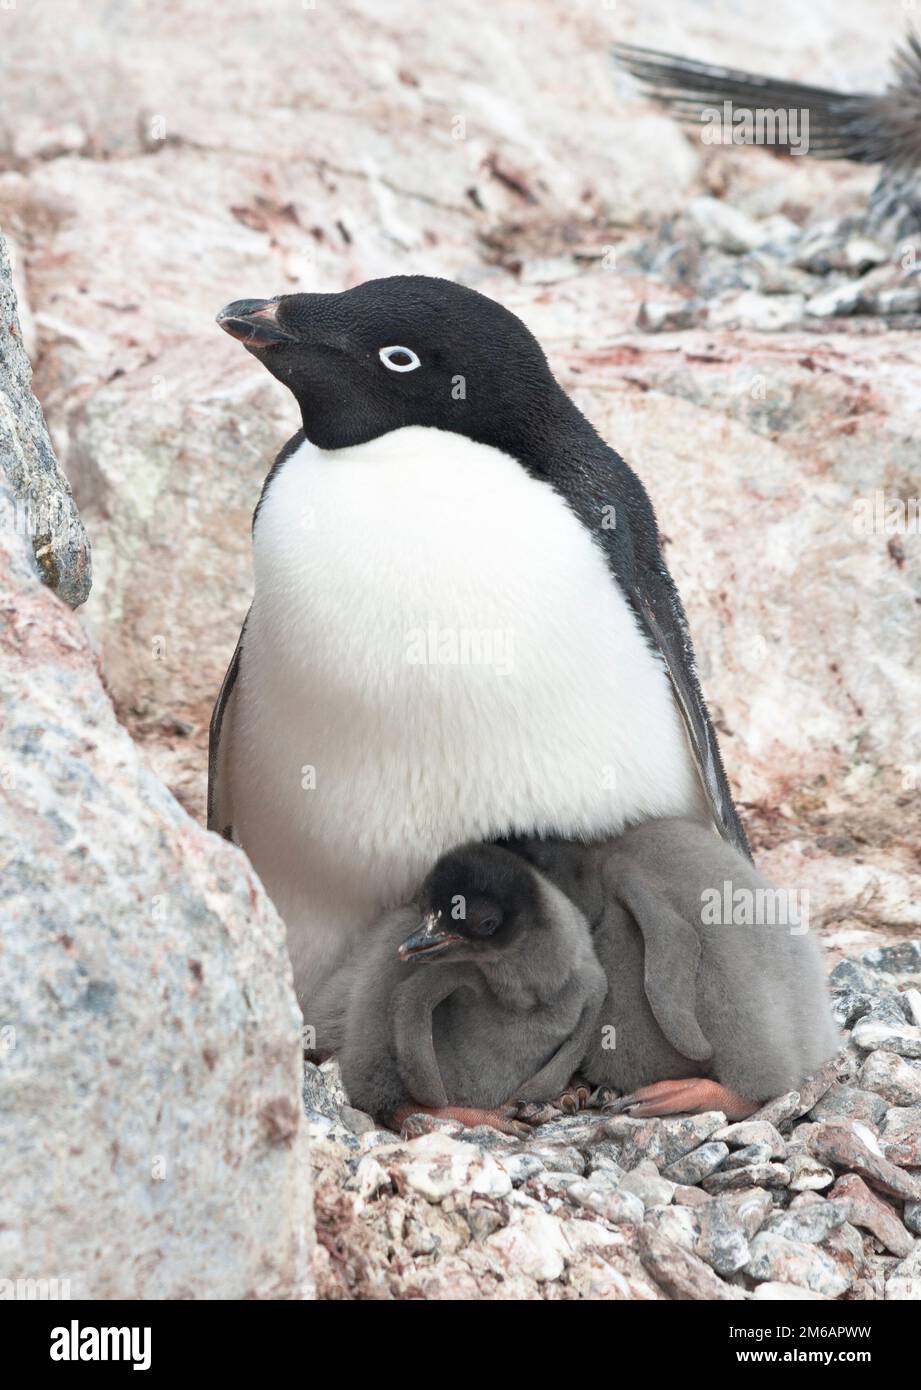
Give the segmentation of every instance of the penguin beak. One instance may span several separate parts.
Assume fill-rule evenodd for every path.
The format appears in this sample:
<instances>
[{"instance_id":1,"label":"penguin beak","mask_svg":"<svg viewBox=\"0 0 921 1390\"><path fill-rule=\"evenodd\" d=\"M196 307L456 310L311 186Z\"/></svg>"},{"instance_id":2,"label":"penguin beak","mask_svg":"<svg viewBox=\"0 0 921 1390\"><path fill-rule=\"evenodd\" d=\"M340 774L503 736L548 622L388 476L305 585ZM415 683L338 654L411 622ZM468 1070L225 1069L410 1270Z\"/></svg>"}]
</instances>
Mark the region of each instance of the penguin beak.
<instances>
[{"instance_id":1,"label":"penguin beak","mask_svg":"<svg viewBox=\"0 0 921 1390\"><path fill-rule=\"evenodd\" d=\"M225 306L216 317L216 321L223 330L249 348L269 348L284 342L295 342L297 336L278 322L279 298L269 300L254 299L234 301Z\"/></svg>"},{"instance_id":2,"label":"penguin beak","mask_svg":"<svg viewBox=\"0 0 921 1390\"><path fill-rule=\"evenodd\" d=\"M452 945L464 941L463 937L440 924L441 913L431 912L425 916L419 929L400 944L397 954L401 960L427 959L440 954Z\"/></svg>"}]
</instances>

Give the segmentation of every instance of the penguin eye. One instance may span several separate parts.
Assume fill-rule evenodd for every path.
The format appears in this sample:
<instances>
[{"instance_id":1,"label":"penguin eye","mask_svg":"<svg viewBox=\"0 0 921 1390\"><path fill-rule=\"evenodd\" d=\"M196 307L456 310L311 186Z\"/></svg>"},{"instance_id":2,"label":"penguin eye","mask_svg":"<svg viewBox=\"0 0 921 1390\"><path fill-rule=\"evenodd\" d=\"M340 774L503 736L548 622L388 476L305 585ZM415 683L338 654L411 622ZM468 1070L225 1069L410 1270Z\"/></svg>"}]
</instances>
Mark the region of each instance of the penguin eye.
<instances>
[{"instance_id":1,"label":"penguin eye","mask_svg":"<svg viewBox=\"0 0 921 1390\"><path fill-rule=\"evenodd\" d=\"M394 345L380 348L379 355L380 359L384 366L393 371L400 372L406 372L414 370L421 365L419 357L411 349L401 346Z\"/></svg>"},{"instance_id":2,"label":"penguin eye","mask_svg":"<svg viewBox=\"0 0 921 1390\"><path fill-rule=\"evenodd\" d=\"M489 936L495 933L501 922L501 916L497 913L488 913L482 916L478 915L472 925L472 930L476 936Z\"/></svg>"}]
</instances>

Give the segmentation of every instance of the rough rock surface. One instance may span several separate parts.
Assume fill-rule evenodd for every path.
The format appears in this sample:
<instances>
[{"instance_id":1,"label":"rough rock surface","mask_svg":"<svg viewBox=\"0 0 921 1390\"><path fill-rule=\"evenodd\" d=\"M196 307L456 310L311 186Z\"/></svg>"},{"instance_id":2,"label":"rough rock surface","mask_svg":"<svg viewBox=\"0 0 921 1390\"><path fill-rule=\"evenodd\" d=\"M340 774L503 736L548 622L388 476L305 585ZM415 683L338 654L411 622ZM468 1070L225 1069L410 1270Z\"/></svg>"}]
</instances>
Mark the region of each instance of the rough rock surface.
<instances>
[{"instance_id":1,"label":"rough rock surface","mask_svg":"<svg viewBox=\"0 0 921 1390\"><path fill-rule=\"evenodd\" d=\"M740 0L730 15L699 0L676 8L664 0L520 9L466 0L432 16L409 1L277 6L247 0L222 29L217 63L211 17L188 3L156 10L132 0L117 9L72 1L79 23L61 23L59 6L21 7L4 14L4 115L0 130L0 220L17 239L38 337L37 380L58 450L94 538L96 581L87 609L117 708L187 809L202 816L207 718L250 595L249 517L270 458L297 423L288 394L212 323L228 298L307 287L333 290L375 275L414 270L456 277L498 297L527 319L582 408L643 475L657 506L670 562L689 611L704 683L746 819L768 875L811 896L811 922L843 953L914 933L921 922L919 683L919 535L907 509L918 493L917 334L879 312L852 317L794 314L777 330L756 313L652 335L636 324L642 307L705 287L710 299L750 293L767 309L859 275L882 253L911 286L911 238L872 252L847 222L863 215L874 171L704 145L645 100L606 52L615 37L858 90L880 88L905 16L864 1L776 5L768 34L757 0ZM878 492L905 511L902 526L860 517ZM809 293L781 282L807 276Z\"/></svg>"},{"instance_id":2,"label":"rough rock surface","mask_svg":"<svg viewBox=\"0 0 921 1390\"><path fill-rule=\"evenodd\" d=\"M90 545L73 500L70 485L58 466L39 403L31 392L32 371L24 342L10 258L4 238L0 234L0 471L5 484L2 525L26 536L41 577L72 608L86 601L91 585Z\"/></svg>"},{"instance_id":3,"label":"rough rock surface","mask_svg":"<svg viewBox=\"0 0 921 1390\"><path fill-rule=\"evenodd\" d=\"M917 1297L918 1176L912 1107L921 1104L920 1018L903 987L919 976L910 941L921 926L919 624L917 236L864 219L873 171L705 146L648 103L606 55L613 37L854 90L880 89L905 14L869 0L777 0L767 27L759 0L715 8L707 1L514 6L467 0L433 11L407 0L280 5L243 0L219 30L201 6L67 1L4 9L0 50L0 223L15 249L20 326L57 451L93 537L95 582L84 616L118 714L187 811L203 817L207 718L250 595L249 518L271 456L298 424L288 395L212 323L229 298L343 286L407 270L453 277L497 297L528 321L585 413L639 471L655 502L729 770L763 869L780 884L810 894L812 924L841 962L835 1009L851 1036L839 1070L736 1128L718 1116L645 1123L594 1115L549 1121L526 1143L415 1125L400 1142L348 1107L330 1068L304 1081L317 1180L320 1288L326 1297L693 1298L722 1283L725 1297ZM284 1104L290 1060L279 1033L233 1029L228 1020L291 1010L282 976L265 974L280 949L277 923L237 857L199 836L116 733L76 627L44 606L36 630L12 629L47 652L47 701L35 717L63 770L46 802L41 832L58 855L87 854L103 835L129 868L103 913L87 891L72 910L99 913L81 933L103 964L70 961L67 925L46 943L54 1007L88 1019L86 1057L65 1051L72 1022L56 1026L62 1061L42 1106L54 1119L22 1140L47 1146L87 1116L56 1092L81 1067L122 1067L128 1153L196 1152L208 1109L233 1130L216 1173L226 1209L215 1224L212 1171L182 1187L193 1234L229 1243L241 1291L300 1286L298 1238L277 1234L302 1182ZM200 1266L169 1270L100 1252L78 1221L74 1262L126 1292L200 1287ZM769 1214L832 1200L849 1202L849 1217L816 1243L766 1230ZM173 1009L186 1030L221 1039L215 1070L182 1064L157 1036ZM220 968L228 1000L184 963L192 903L205 903L197 929ZM125 978L112 1006L117 1050L101 1052L107 992L90 989L117 939ZM137 927L165 887L179 905L175 951ZM276 1266L260 1267L243 1231L255 1201ZM93 1194L124 1192L119 1152L95 1168ZM157 968L168 995L129 994L133 972ZM142 1049L122 1032L128 1001L150 1025ZM255 993L240 982L245 951L259 955ZM174 1104L149 1114L140 1096L165 1091ZM269 1106L256 1139L250 1096ZM87 803L77 824L66 811L80 787ZM822 1230L822 1217L800 1218L795 1229ZM254 1164L274 1190L249 1186ZM0 794L21 774L2 768Z\"/></svg>"},{"instance_id":4,"label":"rough rock surface","mask_svg":"<svg viewBox=\"0 0 921 1390\"><path fill-rule=\"evenodd\" d=\"M525 1140L415 1115L397 1137L347 1105L335 1061L305 1067L304 1098L315 1165L319 1294L325 1298L681 1299L907 1299L919 1293L919 1160L912 1149L904 1166L882 1153L887 1130L900 1158L910 1135L921 1136L921 1108L895 1104L883 1093L891 1088L891 1069L869 1063L893 1055L859 1046L849 1034L839 1055L798 1090L744 1122L728 1125L721 1114L643 1121L592 1109L574 1115L550 1114ZM836 967L832 981L836 1006L858 975L865 989L864 1009L911 1012L911 989L893 987L921 979L921 943L911 943ZM759 1144L766 1160L738 1168L732 1161ZM880 1140L868 1125L868 1095L877 1101L871 1112Z\"/></svg>"},{"instance_id":5,"label":"rough rock surface","mask_svg":"<svg viewBox=\"0 0 921 1390\"><path fill-rule=\"evenodd\" d=\"M0 918L0 1149L3 1155L3 1228L0 1234L0 1273L4 1281L55 1281L60 1296L79 1298L303 1298L312 1289L310 1180L299 1094L300 1026L280 922L242 854L197 826L147 768L115 716L77 618L34 576L24 539L12 530L0 530Z\"/></svg>"}]
</instances>

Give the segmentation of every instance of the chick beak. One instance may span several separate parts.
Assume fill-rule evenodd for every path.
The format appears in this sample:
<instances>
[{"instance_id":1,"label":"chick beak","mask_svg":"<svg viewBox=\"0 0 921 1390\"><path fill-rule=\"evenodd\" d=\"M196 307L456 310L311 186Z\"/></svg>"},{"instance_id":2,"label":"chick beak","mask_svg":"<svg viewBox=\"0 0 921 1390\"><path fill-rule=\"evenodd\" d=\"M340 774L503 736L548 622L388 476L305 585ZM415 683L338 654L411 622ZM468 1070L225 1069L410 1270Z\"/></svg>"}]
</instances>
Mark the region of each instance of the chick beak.
<instances>
[{"instance_id":1,"label":"chick beak","mask_svg":"<svg viewBox=\"0 0 921 1390\"><path fill-rule=\"evenodd\" d=\"M398 955L401 960L427 959L440 954L450 946L463 941L462 936L441 925L441 913L431 912L426 914L419 929L400 944L398 948Z\"/></svg>"},{"instance_id":2,"label":"chick beak","mask_svg":"<svg viewBox=\"0 0 921 1390\"><path fill-rule=\"evenodd\" d=\"M279 323L277 318L279 303L278 298L270 300L255 299L234 301L225 306L216 317L216 321L223 330L249 348L269 348L284 342L296 341L296 335Z\"/></svg>"}]
</instances>

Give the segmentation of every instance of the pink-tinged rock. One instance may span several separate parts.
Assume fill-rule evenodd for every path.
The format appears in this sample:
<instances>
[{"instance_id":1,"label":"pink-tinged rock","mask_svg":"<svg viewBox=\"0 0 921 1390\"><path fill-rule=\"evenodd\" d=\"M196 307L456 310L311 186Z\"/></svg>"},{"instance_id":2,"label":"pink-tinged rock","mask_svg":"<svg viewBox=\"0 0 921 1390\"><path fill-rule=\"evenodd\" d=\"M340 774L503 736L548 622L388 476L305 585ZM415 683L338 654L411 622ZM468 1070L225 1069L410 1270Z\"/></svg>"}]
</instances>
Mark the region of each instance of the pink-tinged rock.
<instances>
[{"instance_id":1,"label":"pink-tinged rock","mask_svg":"<svg viewBox=\"0 0 921 1390\"><path fill-rule=\"evenodd\" d=\"M744 1300L743 1290L722 1281L703 1260L660 1234L650 1225L643 1224L638 1237L638 1249L645 1268L669 1297L679 1301Z\"/></svg>"},{"instance_id":2,"label":"pink-tinged rock","mask_svg":"<svg viewBox=\"0 0 921 1390\"><path fill-rule=\"evenodd\" d=\"M752 1241L751 1257L745 1268L747 1274L754 1280L802 1285L829 1298L835 1298L846 1292L852 1282L829 1255L817 1246L761 1231Z\"/></svg>"},{"instance_id":3,"label":"pink-tinged rock","mask_svg":"<svg viewBox=\"0 0 921 1390\"><path fill-rule=\"evenodd\" d=\"M921 1243L917 1243L912 1252L893 1269L886 1280L885 1287L885 1300L921 1302Z\"/></svg>"},{"instance_id":4,"label":"pink-tinged rock","mask_svg":"<svg viewBox=\"0 0 921 1390\"><path fill-rule=\"evenodd\" d=\"M806 1287L792 1284L768 1281L757 1285L752 1294L752 1299L756 1301L828 1301L828 1296L814 1291Z\"/></svg>"},{"instance_id":5,"label":"pink-tinged rock","mask_svg":"<svg viewBox=\"0 0 921 1390\"><path fill-rule=\"evenodd\" d=\"M860 1075L860 1085L875 1092L895 1106L912 1105L921 1102L921 1062L904 1058L893 1052L878 1050L869 1054L864 1062Z\"/></svg>"},{"instance_id":6,"label":"pink-tinged rock","mask_svg":"<svg viewBox=\"0 0 921 1390\"><path fill-rule=\"evenodd\" d=\"M853 1225L869 1231L883 1245L895 1255L906 1256L913 1247L914 1241L891 1206L875 1194L857 1173L841 1175L829 1194L832 1199L844 1199L848 1207L848 1220Z\"/></svg>"},{"instance_id":7,"label":"pink-tinged rock","mask_svg":"<svg viewBox=\"0 0 921 1390\"><path fill-rule=\"evenodd\" d=\"M303 1298L311 1292L313 1232L309 1157L301 1099L302 1039L282 924L241 852L195 824L151 772L117 720L80 621L33 573L23 537L0 526L0 852L4 896L0 984L6 1045L0 1070L0 1148L3 1152L4 1278L67 1276L71 1297L88 1299Z\"/></svg>"},{"instance_id":8,"label":"pink-tinged rock","mask_svg":"<svg viewBox=\"0 0 921 1390\"><path fill-rule=\"evenodd\" d=\"M539 1282L558 1279L562 1273L571 1251L564 1229L558 1218L535 1208L514 1215L508 1226L488 1237L486 1245L509 1270L518 1271Z\"/></svg>"},{"instance_id":9,"label":"pink-tinged rock","mask_svg":"<svg viewBox=\"0 0 921 1390\"><path fill-rule=\"evenodd\" d=\"M908 1107L893 1106L888 1110L880 1136L880 1144L887 1158L892 1162L900 1166L915 1167L921 1166L921 1104Z\"/></svg>"},{"instance_id":10,"label":"pink-tinged rock","mask_svg":"<svg viewBox=\"0 0 921 1390\"><path fill-rule=\"evenodd\" d=\"M856 1173L870 1184L886 1194L914 1201L921 1200L921 1179L909 1174L872 1150L854 1129L838 1124L823 1124L810 1127L807 1145L814 1157L837 1168Z\"/></svg>"}]
</instances>

